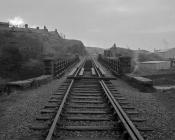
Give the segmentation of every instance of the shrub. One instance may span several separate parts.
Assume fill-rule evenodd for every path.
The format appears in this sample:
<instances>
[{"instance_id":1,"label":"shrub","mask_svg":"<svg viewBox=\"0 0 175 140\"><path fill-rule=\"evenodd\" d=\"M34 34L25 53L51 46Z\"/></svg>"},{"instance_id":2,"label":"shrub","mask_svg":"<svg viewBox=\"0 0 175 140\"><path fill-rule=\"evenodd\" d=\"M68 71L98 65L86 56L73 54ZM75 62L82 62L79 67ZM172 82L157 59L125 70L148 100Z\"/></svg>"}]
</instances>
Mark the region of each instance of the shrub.
<instances>
[{"instance_id":1,"label":"shrub","mask_svg":"<svg viewBox=\"0 0 175 140\"><path fill-rule=\"evenodd\" d=\"M22 60L23 62L22 57L22 55L20 53L18 48L9 46L6 46L1 49L0 62L0 73L1 77L7 78L8 77L12 77L13 73L16 73L14 74L18 73L19 70L21 66Z\"/></svg>"},{"instance_id":2,"label":"shrub","mask_svg":"<svg viewBox=\"0 0 175 140\"><path fill-rule=\"evenodd\" d=\"M44 66L43 62L42 62L38 60L36 60L30 59L29 61L24 63L25 64L22 64L20 71L20 75L19 75L21 79L26 79L36 77L42 75L44 72Z\"/></svg>"}]
</instances>

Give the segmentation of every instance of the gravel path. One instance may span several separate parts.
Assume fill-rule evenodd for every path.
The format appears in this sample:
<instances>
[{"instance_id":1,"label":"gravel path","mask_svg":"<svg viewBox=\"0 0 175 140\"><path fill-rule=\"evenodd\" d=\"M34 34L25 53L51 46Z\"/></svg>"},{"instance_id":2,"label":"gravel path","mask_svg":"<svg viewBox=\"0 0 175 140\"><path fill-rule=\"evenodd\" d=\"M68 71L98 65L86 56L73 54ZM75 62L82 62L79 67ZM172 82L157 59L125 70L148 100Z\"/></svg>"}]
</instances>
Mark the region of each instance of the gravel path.
<instances>
[{"instance_id":1,"label":"gravel path","mask_svg":"<svg viewBox=\"0 0 175 140\"><path fill-rule=\"evenodd\" d=\"M127 84L127 83L120 79L116 79L118 80L112 81L112 82L122 95L134 106L141 116L147 120L143 125L153 129L153 131L151 132L147 132L148 136L147 137L148 140L175 140L175 93L174 95L175 91L172 90L165 92L145 93L141 92ZM110 75L111 75L109 71L107 71L103 66L103 68L109 76Z\"/></svg>"},{"instance_id":2,"label":"gravel path","mask_svg":"<svg viewBox=\"0 0 175 140\"><path fill-rule=\"evenodd\" d=\"M63 78L51 81L50 83L43 85L39 88L25 91L17 91L8 96L1 96L0 99L0 140L18 140L20 137L28 135L30 132L29 125L31 125L35 120L37 115L47 102L49 98L58 88L60 84L64 81L65 77L63 77Z\"/></svg>"}]
</instances>

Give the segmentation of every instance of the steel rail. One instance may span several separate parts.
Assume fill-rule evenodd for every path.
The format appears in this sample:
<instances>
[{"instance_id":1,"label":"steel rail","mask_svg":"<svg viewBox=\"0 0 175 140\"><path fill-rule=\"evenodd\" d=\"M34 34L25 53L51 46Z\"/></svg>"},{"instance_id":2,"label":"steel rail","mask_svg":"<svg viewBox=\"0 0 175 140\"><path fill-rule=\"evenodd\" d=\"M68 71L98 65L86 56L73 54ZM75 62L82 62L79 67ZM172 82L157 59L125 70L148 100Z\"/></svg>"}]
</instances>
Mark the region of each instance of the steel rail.
<instances>
[{"instance_id":1,"label":"steel rail","mask_svg":"<svg viewBox=\"0 0 175 140\"><path fill-rule=\"evenodd\" d=\"M116 112L121 121L125 128L132 140L144 140L144 138L143 138L138 130L126 114L120 105L116 100L108 88L104 81L105 80L99 80L100 83L102 87L105 92L105 93L109 100ZM100 74L97 66L95 65L97 64L93 58L93 62L94 62L93 64L98 76L100 76Z\"/></svg>"},{"instance_id":2,"label":"steel rail","mask_svg":"<svg viewBox=\"0 0 175 140\"><path fill-rule=\"evenodd\" d=\"M52 124L47 135L46 139L44 140L52 140L52 138L54 131L56 127L56 123L57 125L59 118L60 120L60 116L62 111L67 98L69 93L70 93L71 88L74 82L74 78L72 81L71 79L71 82L67 90L66 91L66 92L59 108ZM81 69L81 67L83 67L85 61L83 60L79 66L75 74L76 77Z\"/></svg>"}]
</instances>

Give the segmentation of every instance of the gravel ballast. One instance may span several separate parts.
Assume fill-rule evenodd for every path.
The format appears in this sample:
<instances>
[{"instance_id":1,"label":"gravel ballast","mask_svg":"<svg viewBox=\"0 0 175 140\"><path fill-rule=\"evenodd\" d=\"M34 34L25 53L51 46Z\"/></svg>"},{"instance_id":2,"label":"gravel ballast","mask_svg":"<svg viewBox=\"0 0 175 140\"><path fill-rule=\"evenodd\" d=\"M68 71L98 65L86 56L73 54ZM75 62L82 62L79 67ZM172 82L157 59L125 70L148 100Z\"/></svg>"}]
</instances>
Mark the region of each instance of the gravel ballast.
<instances>
[{"instance_id":1,"label":"gravel ballast","mask_svg":"<svg viewBox=\"0 0 175 140\"><path fill-rule=\"evenodd\" d=\"M30 131L31 131L29 126L35 121L36 117L36 116L40 114L40 110L46 105L48 101L50 96L58 89L60 84L65 80L65 76L64 78L54 80L47 84L43 85L37 89L33 89L25 91L17 91L13 93L12 93L8 96L1 96L0 99L0 140L17 140L23 137L23 136L27 136L30 135Z\"/></svg>"},{"instance_id":2,"label":"gravel ballast","mask_svg":"<svg viewBox=\"0 0 175 140\"><path fill-rule=\"evenodd\" d=\"M49 99L53 93L57 90L63 81L64 81L65 77L61 79L54 80L47 84L35 89L24 91L17 91L12 93L8 96L1 96L0 99L0 140L18 140L26 136L30 136L30 131L29 126L35 122L36 116L40 114L41 109L47 104ZM141 92L127 84L127 83L120 79L111 81L113 84L123 97L134 106L141 116L147 120L143 125L153 129L153 131L147 132L147 140L175 140L175 93L174 95L175 90L170 90L163 92L145 93ZM111 74L106 71L109 75Z\"/></svg>"},{"instance_id":3,"label":"gravel ballast","mask_svg":"<svg viewBox=\"0 0 175 140\"><path fill-rule=\"evenodd\" d=\"M146 122L142 124L144 125L142 126L147 127L153 129L153 131L150 131L146 132L147 140L175 140L175 94L175 90L171 90L164 92L159 92L149 93L141 92L127 84L127 83L120 79L119 79L111 81L113 84L122 96L126 98L128 102L130 102L135 108L139 113L139 115L143 117L142 118L146 119ZM107 69L103 67L108 76L112 76L112 75Z\"/></svg>"}]
</instances>

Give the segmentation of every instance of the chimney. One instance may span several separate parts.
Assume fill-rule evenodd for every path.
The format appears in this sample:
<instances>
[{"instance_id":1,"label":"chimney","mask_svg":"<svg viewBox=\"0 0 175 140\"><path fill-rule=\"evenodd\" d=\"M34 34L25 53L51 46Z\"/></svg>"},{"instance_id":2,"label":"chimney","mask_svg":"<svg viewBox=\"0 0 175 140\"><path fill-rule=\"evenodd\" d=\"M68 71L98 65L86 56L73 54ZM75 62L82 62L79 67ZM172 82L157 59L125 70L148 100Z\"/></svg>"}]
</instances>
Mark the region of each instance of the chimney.
<instances>
[{"instance_id":1,"label":"chimney","mask_svg":"<svg viewBox=\"0 0 175 140\"><path fill-rule=\"evenodd\" d=\"M47 31L48 31L47 27L45 26L44 25L44 30Z\"/></svg>"},{"instance_id":2,"label":"chimney","mask_svg":"<svg viewBox=\"0 0 175 140\"><path fill-rule=\"evenodd\" d=\"M28 29L28 24L25 24L25 28Z\"/></svg>"}]
</instances>

